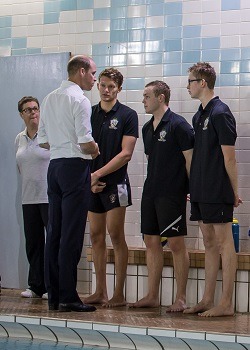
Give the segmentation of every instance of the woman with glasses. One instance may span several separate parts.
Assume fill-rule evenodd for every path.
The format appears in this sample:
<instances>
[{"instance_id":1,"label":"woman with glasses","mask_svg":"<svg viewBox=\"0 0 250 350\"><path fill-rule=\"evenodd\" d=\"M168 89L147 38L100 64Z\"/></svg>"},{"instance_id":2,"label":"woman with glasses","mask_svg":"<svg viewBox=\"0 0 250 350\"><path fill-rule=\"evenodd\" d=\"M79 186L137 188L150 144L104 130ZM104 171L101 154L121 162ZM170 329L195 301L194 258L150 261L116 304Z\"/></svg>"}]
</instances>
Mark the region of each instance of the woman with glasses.
<instances>
[{"instance_id":1,"label":"woman with glasses","mask_svg":"<svg viewBox=\"0 0 250 350\"><path fill-rule=\"evenodd\" d=\"M18 103L18 111L26 126L24 130L17 135L15 142L17 166L21 177L22 191L22 205L24 228L26 243L26 252L29 264L29 268L28 283L29 287L21 293L21 296L27 298L40 298L47 299L47 295L44 280L44 257L45 231L48 221L48 208L47 185L47 172L49 161L49 151L45 149L40 148L37 141L37 133L40 115L39 108L39 103L36 97L28 96L24 96Z\"/></svg>"}]
</instances>

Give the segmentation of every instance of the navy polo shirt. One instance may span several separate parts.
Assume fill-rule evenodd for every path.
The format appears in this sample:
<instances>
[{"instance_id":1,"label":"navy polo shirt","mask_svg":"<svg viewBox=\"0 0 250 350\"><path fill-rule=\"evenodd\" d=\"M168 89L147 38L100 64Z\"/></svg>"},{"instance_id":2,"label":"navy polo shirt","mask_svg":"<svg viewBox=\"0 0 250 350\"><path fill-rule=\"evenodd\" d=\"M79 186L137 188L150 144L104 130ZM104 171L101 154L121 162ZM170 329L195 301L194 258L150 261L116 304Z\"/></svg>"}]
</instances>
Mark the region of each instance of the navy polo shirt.
<instances>
[{"instance_id":1,"label":"navy polo shirt","mask_svg":"<svg viewBox=\"0 0 250 350\"><path fill-rule=\"evenodd\" d=\"M107 113L101 108L100 103L92 107L92 117L91 115L92 133L94 139L98 144L100 152L100 156L93 160L92 163L91 172L94 172L105 165L119 153L122 151L122 142L123 136L133 136L138 138L138 116L136 111L117 101L111 110ZM124 166L112 173L100 179L100 181L106 182L108 184L121 184L128 181L127 170L127 163Z\"/></svg>"},{"instance_id":2,"label":"navy polo shirt","mask_svg":"<svg viewBox=\"0 0 250 350\"><path fill-rule=\"evenodd\" d=\"M219 99L219 97L214 97L203 110L202 104L193 118L193 125L195 132L195 143L191 167L190 180L190 196L192 202L211 203L223 203L234 204L234 193L227 173L225 168L224 159L221 146L226 145L234 146L237 136L235 119L228 106Z\"/></svg>"},{"instance_id":3,"label":"navy polo shirt","mask_svg":"<svg viewBox=\"0 0 250 350\"><path fill-rule=\"evenodd\" d=\"M192 128L185 119L168 109L155 130L154 131L153 124L154 117L144 125L142 130L145 153L148 157L147 177L144 185L143 194L151 197L174 195L185 195L188 191L188 181L185 158L182 152L193 148L194 140L194 133Z\"/></svg>"}]
</instances>

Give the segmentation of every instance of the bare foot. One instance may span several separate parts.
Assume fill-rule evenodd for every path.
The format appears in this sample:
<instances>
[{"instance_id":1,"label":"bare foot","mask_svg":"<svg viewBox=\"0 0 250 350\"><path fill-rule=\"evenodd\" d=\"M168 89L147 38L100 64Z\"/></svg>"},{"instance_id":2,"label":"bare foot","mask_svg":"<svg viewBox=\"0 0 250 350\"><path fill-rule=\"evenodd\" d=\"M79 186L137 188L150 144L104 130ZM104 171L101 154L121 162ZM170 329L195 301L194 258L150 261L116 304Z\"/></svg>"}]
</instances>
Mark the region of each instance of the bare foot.
<instances>
[{"instance_id":1,"label":"bare foot","mask_svg":"<svg viewBox=\"0 0 250 350\"><path fill-rule=\"evenodd\" d=\"M102 295L104 294L95 293L93 294L88 297L84 299L84 303L89 304L101 304L101 305L106 303L108 300L107 296Z\"/></svg>"},{"instance_id":2,"label":"bare foot","mask_svg":"<svg viewBox=\"0 0 250 350\"><path fill-rule=\"evenodd\" d=\"M131 308L150 308L159 307L159 302L156 298L152 299L147 296L134 303L129 304L128 306Z\"/></svg>"},{"instance_id":3,"label":"bare foot","mask_svg":"<svg viewBox=\"0 0 250 350\"><path fill-rule=\"evenodd\" d=\"M187 310L187 306L186 303L182 300L178 299L180 300L175 301L175 303L167 307L166 312L166 313L171 312L183 312L186 308Z\"/></svg>"},{"instance_id":4,"label":"bare foot","mask_svg":"<svg viewBox=\"0 0 250 350\"><path fill-rule=\"evenodd\" d=\"M112 296L114 297L112 298L106 302L102 304L103 307L110 308L125 306L127 305L127 303L123 296L121 297L116 297Z\"/></svg>"},{"instance_id":5,"label":"bare foot","mask_svg":"<svg viewBox=\"0 0 250 350\"><path fill-rule=\"evenodd\" d=\"M214 307L213 303L207 303L203 301L200 301L198 304L193 307L189 308L187 308L182 312L185 313L189 314L198 313L202 313Z\"/></svg>"},{"instance_id":6,"label":"bare foot","mask_svg":"<svg viewBox=\"0 0 250 350\"><path fill-rule=\"evenodd\" d=\"M234 311L232 306L226 308L220 305L219 305L201 313L198 313L199 316L204 317L211 317L228 316L232 316L234 315Z\"/></svg>"}]
</instances>

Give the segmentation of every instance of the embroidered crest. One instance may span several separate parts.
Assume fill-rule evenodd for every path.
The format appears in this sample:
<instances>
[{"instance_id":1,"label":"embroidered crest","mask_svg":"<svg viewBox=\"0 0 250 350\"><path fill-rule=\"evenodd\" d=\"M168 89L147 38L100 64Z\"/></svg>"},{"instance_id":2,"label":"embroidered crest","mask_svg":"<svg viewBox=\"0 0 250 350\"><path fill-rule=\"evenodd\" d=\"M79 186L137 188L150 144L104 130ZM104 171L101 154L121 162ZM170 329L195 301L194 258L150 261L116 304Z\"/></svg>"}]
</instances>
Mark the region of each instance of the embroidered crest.
<instances>
[{"instance_id":1,"label":"embroidered crest","mask_svg":"<svg viewBox=\"0 0 250 350\"><path fill-rule=\"evenodd\" d=\"M165 139L167 132L164 130L162 130L159 135L160 135L160 139L159 137L158 141L165 142L166 141L166 137Z\"/></svg>"},{"instance_id":2,"label":"embroidered crest","mask_svg":"<svg viewBox=\"0 0 250 350\"><path fill-rule=\"evenodd\" d=\"M203 130L207 130L207 128L209 121L209 117L207 117L204 122L203 129Z\"/></svg>"},{"instance_id":3,"label":"embroidered crest","mask_svg":"<svg viewBox=\"0 0 250 350\"><path fill-rule=\"evenodd\" d=\"M112 129L117 129L117 127L116 127L118 123L118 122L117 118L112 118L114 119L110 120L110 124L109 128Z\"/></svg>"},{"instance_id":4,"label":"embroidered crest","mask_svg":"<svg viewBox=\"0 0 250 350\"><path fill-rule=\"evenodd\" d=\"M109 197L111 203L115 203L116 199L116 194L111 194Z\"/></svg>"}]
</instances>

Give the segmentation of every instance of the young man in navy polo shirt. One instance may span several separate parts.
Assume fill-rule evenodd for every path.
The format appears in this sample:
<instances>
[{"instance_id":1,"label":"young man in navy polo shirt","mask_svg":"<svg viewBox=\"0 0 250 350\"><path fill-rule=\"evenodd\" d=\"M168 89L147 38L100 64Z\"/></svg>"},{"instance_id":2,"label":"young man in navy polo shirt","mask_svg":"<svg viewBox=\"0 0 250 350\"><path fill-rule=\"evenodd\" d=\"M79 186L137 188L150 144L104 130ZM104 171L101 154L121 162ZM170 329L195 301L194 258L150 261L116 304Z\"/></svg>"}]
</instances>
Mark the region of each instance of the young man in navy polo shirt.
<instances>
[{"instance_id":1,"label":"young man in navy polo shirt","mask_svg":"<svg viewBox=\"0 0 250 350\"><path fill-rule=\"evenodd\" d=\"M119 71L113 68L108 68L101 72L99 76L99 81L97 85L100 95L101 100L99 104L93 106L91 122L92 124L93 136L98 144L100 151L100 156L95 159L92 164L92 191L89 212L90 230L93 252L93 257L96 275L96 290L94 294L88 297L85 301L94 304L101 304L108 307L113 307L125 305L126 303L123 292L128 259L128 248L125 240L124 225L126 207L131 205L131 192L127 170L127 166L132 156L136 141L138 137L138 117L136 112L130 108L120 103L117 99L118 93L122 90L123 76ZM106 226L109 233L114 248L115 260L116 283L113 297L108 301L106 281Z\"/></svg>"},{"instance_id":2,"label":"young man in navy polo shirt","mask_svg":"<svg viewBox=\"0 0 250 350\"><path fill-rule=\"evenodd\" d=\"M227 105L214 95L214 90L216 75L214 68L207 63L200 62L189 68L188 91L191 97L200 100L201 104L193 119L193 124L195 132L195 142L190 177L191 220L198 221L202 232L205 248L205 288L202 300L195 306L184 311L187 313L197 313L204 317L234 315L234 310L232 300L234 281L236 269L236 255L232 235L233 208L237 206L242 202L238 194L237 166L235 157L236 125L235 119ZM222 295L218 304L214 307L214 297L217 277L220 261L220 254L222 262L222 282L223 286Z\"/></svg>"},{"instance_id":3,"label":"young man in navy polo shirt","mask_svg":"<svg viewBox=\"0 0 250 350\"><path fill-rule=\"evenodd\" d=\"M167 312L174 312L183 311L186 307L186 288L189 265L189 258L183 237L187 234L186 221L186 201L188 190L188 179L194 139L193 129L184 118L171 111L169 107L170 89L168 85L162 81L154 81L146 85L143 96L143 102L146 113L153 114L151 120L144 125L142 131L145 151L148 161L147 177L144 184L141 207L141 229L147 250L148 294L136 303L130 305L130 307L159 307L159 288L163 265L163 248L161 242L161 236L167 236L169 248L172 250L177 288L176 296L173 305L169 306Z\"/></svg>"}]
</instances>

